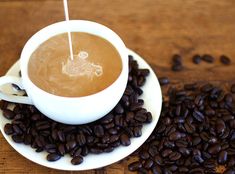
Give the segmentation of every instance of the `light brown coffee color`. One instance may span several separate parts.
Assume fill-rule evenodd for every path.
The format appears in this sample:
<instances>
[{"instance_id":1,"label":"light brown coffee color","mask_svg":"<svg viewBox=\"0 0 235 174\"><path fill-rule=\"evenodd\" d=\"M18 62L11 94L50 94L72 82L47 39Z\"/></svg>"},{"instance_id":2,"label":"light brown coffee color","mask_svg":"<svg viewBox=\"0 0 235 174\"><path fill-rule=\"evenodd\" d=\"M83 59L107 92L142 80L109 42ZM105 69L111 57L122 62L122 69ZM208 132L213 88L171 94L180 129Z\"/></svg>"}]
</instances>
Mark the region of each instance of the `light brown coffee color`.
<instances>
[{"instance_id":1,"label":"light brown coffee color","mask_svg":"<svg viewBox=\"0 0 235 174\"><path fill-rule=\"evenodd\" d=\"M69 50L68 37L67 33L54 36L43 43L34 51L30 58L28 66L28 73L31 80L34 84L45 91L55 95L69 97L76 97L87 96L98 92L108 87L117 79L121 72L122 64L120 56L115 47L108 41L98 36L81 32L71 32L72 38L74 56L74 60L70 60L70 54Z\"/></svg>"}]
</instances>

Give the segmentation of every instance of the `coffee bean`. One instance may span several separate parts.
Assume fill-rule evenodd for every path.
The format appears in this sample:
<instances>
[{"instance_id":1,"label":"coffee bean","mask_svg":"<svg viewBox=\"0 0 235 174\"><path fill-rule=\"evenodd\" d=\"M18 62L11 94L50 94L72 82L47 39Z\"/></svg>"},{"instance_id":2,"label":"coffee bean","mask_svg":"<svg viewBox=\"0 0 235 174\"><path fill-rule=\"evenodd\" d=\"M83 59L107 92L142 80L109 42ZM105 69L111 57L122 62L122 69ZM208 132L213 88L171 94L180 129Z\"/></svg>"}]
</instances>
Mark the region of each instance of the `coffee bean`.
<instances>
[{"instance_id":1,"label":"coffee bean","mask_svg":"<svg viewBox=\"0 0 235 174\"><path fill-rule=\"evenodd\" d=\"M142 134L141 128L138 126L136 127L134 127L133 132L134 137L140 137Z\"/></svg>"},{"instance_id":2,"label":"coffee bean","mask_svg":"<svg viewBox=\"0 0 235 174\"><path fill-rule=\"evenodd\" d=\"M195 55L194 55L192 59L193 61L193 63L198 64L201 62L201 56L197 54Z\"/></svg>"},{"instance_id":3,"label":"coffee bean","mask_svg":"<svg viewBox=\"0 0 235 174\"><path fill-rule=\"evenodd\" d=\"M12 138L14 142L18 143L22 143L23 141L23 136L21 135L12 135Z\"/></svg>"},{"instance_id":4,"label":"coffee bean","mask_svg":"<svg viewBox=\"0 0 235 174\"><path fill-rule=\"evenodd\" d=\"M104 130L102 126L101 125L97 125L95 126L94 127L94 132L97 137L102 137L104 134Z\"/></svg>"},{"instance_id":5,"label":"coffee bean","mask_svg":"<svg viewBox=\"0 0 235 174\"><path fill-rule=\"evenodd\" d=\"M61 157L59 154L53 153L52 154L48 154L47 156L47 160L51 162L59 160Z\"/></svg>"},{"instance_id":6,"label":"coffee bean","mask_svg":"<svg viewBox=\"0 0 235 174\"><path fill-rule=\"evenodd\" d=\"M154 162L159 165L163 165L163 160L161 156L157 155L154 157Z\"/></svg>"},{"instance_id":7,"label":"coffee bean","mask_svg":"<svg viewBox=\"0 0 235 174\"><path fill-rule=\"evenodd\" d=\"M72 140L66 143L66 149L69 151L76 147L77 144L75 140Z\"/></svg>"},{"instance_id":8,"label":"coffee bean","mask_svg":"<svg viewBox=\"0 0 235 174\"><path fill-rule=\"evenodd\" d=\"M228 166L231 167L235 166L235 157L231 157L228 163Z\"/></svg>"},{"instance_id":9,"label":"coffee bean","mask_svg":"<svg viewBox=\"0 0 235 174\"><path fill-rule=\"evenodd\" d=\"M82 146L86 144L86 138L84 134L83 133L79 133L78 135L77 133L76 139L78 143L79 146Z\"/></svg>"},{"instance_id":10,"label":"coffee bean","mask_svg":"<svg viewBox=\"0 0 235 174\"><path fill-rule=\"evenodd\" d=\"M171 68L172 70L173 71L177 72L183 70L183 66L180 64L174 64L174 66L173 64Z\"/></svg>"},{"instance_id":11,"label":"coffee bean","mask_svg":"<svg viewBox=\"0 0 235 174\"><path fill-rule=\"evenodd\" d=\"M162 171L160 167L158 166L153 166L152 169L151 169L153 174L162 174Z\"/></svg>"},{"instance_id":12,"label":"coffee bean","mask_svg":"<svg viewBox=\"0 0 235 174\"><path fill-rule=\"evenodd\" d=\"M83 157L81 156L78 156L74 157L71 161L72 164L74 165L78 165L82 163L83 161Z\"/></svg>"},{"instance_id":13,"label":"coffee bean","mask_svg":"<svg viewBox=\"0 0 235 174\"><path fill-rule=\"evenodd\" d=\"M172 161L175 161L179 159L180 159L181 155L181 154L177 152L173 152L169 155L169 159Z\"/></svg>"},{"instance_id":14,"label":"coffee bean","mask_svg":"<svg viewBox=\"0 0 235 174\"><path fill-rule=\"evenodd\" d=\"M143 166L145 167L143 168L149 169L153 166L154 162L150 159L149 159L147 160L146 160Z\"/></svg>"},{"instance_id":15,"label":"coffee bean","mask_svg":"<svg viewBox=\"0 0 235 174\"><path fill-rule=\"evenodd\" d=\"M121 143L123 146L129 146L131 143L130 139L126 134L122 134L120 137Z\"/></svg>"},{"instance_id":16,"label":"coffee bean","mask_svg":"<svg viewBox=\"0 0 235 174\"><path fill-rule=\"evenodd\" d=\"M142 167L142 163L138 162L134 162L128 165L128 169L131 171L136 171Z\"/></svg>"},{"instance_id":17,"label":"coffee bean","mask_svg":"<svg viewBox=\"0 0 235 174\"><path fill-rule=\"evenodd\" d=\"M148 152L147 151L143 151L145 152L140 153L140 158L144 160L148 159L150 157Z\"/></svg>"},{"instance_id":18,"label":"coffee bean","mask_svg":"<svg viewBox=\"0 0 235 174\"><path fill-rule=\"evenodd\" d=\"M224 133L225 129L226 128L225 123L222 119L218 119L216 122L216 130L218 134L220 134Z\"/></svg>"},{"instance_id":19,"label":"coffee bean","mask_svg":"<svg viewBox=\"0 0 235 174\"><path fill-rule=\"evenodd\" d=\"M8 135L10 135L14 133L13 127L12 124L8 123L4 126L4 132Z\"/></svg>"},{"instance_id":20,"label":"coffee bean","mask_svg":"<svg viewBox=\"0 0 235 174\"><path fill-rule=\"evenodd\" d=\"M181 64L182 62L182 57L180 55L176 54L175 53L172 57L172 60L174 64Z\"/></svg>"},{"instance_id":21,"label":"coffee bean","mask_svg":"<svg viewBox=\"0 0 235 174\"><path fill-rule=\"evenodd\" d=\"M215 145L210 146L208 150L209 153L212 154L217 154L219 151L220 153L221 147L219 144L215 144Z\"/></svg>"},{"instance_id":22,"label":"coffee bean","mask_svg":"<svg viewBox=\"0 0 235 174\"><path fill-rule=\"evenodd\" d=\"M228 157L228 153L225 151L221 151L219 154L218 158L218 162L219 164L223 164L226 163Z\"/></svg>"},{"instance_id":23,"label":"coffee bean","mask_svg":"<svg viewBox=\"0 0 235 174\"><path fill-rule=\"evenodd\" d=\"M210 56L212 55L204 54L206 55L203 55L201 59L208 63L213 63L214 61L214 57Z\"/></svg>"},{"instance_id":24,"label":"coffee bean","mask_svg":"<svg viewBox=\"0 0 235 174\"><path fill-rule=\"evenodd\" d=\"M197 121L202 122L204 119L204 115L199 111L195 109L193 113L193 116Z\"/></svg>"},{"instance_id":25,"label":"coffee bean","mask_svg":"<svg viewBox=\"0 0 235 174\"><path fill-rule=\"evenodd\" d=\"M161 155L165 158L165 157L169 156L172 152L172 150L170 149L165 149L162 153ZM173 156L174 156L174 155L173 154Z\"/></svg>"},{"instance_id":26,"label":"coffee bean","mask_svg":"<svg viewBox=\"0 0 235 174\"><path fill-rule=\"evenodd\" d=\"M159 80L159 82L161 86L166 85L170 83L170 79L169 81L168 77L160 77Z\"/></svg>"},{"instance_id":27,"label":"coffee bean","mask_svg":"<svg viewBox=\"0 0 235 174\"><path fill-rule=\"evenodd\" d=\"M3 116L8 119L10 120L14 118L15 117L15 113L11 110L7 109L4 109L3 112Z\"/></svg>"},{"instance_id":28,"label":"coffee bean","mask_svg":"<svg viewBox=\"0 0 235 174\"><path fill-rule=\"evenodd\" d=\"M221 55L220 58L221 63L223 63L225 65L230 65L231 64L231 60L229 59L230 58L224 55Z\"/></svg>"},{"instance_id":29,"label":"coffee bean","mask_svg":"<svg viewBox=\"0 0 235 174\"><path fill-rule=\"evenodd\" d=\"M183 135L179 132L174 132L169 135L169 139L172 141L175 141L181 138L182 136Z\"/></svg>"}]
</instances>

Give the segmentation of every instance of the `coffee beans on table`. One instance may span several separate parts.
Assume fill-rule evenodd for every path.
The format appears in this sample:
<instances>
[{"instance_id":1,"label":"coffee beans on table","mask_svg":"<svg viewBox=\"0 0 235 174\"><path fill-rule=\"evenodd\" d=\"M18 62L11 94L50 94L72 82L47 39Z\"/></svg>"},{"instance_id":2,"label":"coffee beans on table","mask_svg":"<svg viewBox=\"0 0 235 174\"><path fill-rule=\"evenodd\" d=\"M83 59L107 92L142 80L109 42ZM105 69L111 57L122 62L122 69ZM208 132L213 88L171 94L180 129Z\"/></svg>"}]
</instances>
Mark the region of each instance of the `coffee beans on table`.
<instances>
[{"instance_id":1,"label":"coffee beans on table","mask_svg":"<svg viewBox=\"0 0 235 174\"><path fill-rule=\"evenodd\" d=\"M170 87L168 93L164 100L161 115L158 123L154 131L146 142L138 151L138 155L139 159L129 165L129 171L137 171L140 173L169 174L176 173L210 174L235 173L235 105L234 96L229 92L227 92L221 88L210 84L199 85L195 83L193 84L186 84L181 88Z\"/></svg>"},{"instance_id":2,"label":"coffee beans on table","mask_svg":"<svg viewBox=\"0 0 235 174\"><path fill-rule=\"evenodd\" d=\"M214 63L215 60L214 57L210 56L212 55L206 54L204 55L203 55L201 59L204 61L208 63Z\"/></svg>"},{"instance_id":3,"label":"coffee beans on table","mask_svg":"<svg viewBox=\"0 0 235 174\"><path fill-rule=\"evenodd\" d=\"M131 143L131 138L136 137L140 137L142 134L142 127L146 124L152 122L152 114L143 108L144 100L138 98L144 91L140 88L145 84L146 78L150 72L148 69L141 69L138 67L138 63L130 54L129 59L129 75L127 87L120 101L112 111L101 119L93 123L82 125L68 125L56 122L48 118L38 111L34 106L19 104L15 104L13 111L7 108L8 102L2 100L0 105L3 112L3 116L11 121L11 123L7 123L4 128L4 132L8 135L11 135L14 142L29 145L37 152L46 151L48 154L46 158L49 161L56 161L66 154L68 154L72 157L71 162L74 165L79 165L84 161L83 158L90 153L96 154L112 152L117 147L121 145L124 146L129 146ZM151 162L145 166L150 166Z\"/></svg>"},{"instance_id":4,"label":"coffee beans on table","mask_svg":"<svg viewBox=\"0 0 235 174\"><path fill-rule=\"evenodd\" d=\"M193 63L198 64L201 62L201 56L197 54L195 56L194 54L192 61L193 59Z\"/></svg>"},{"instance_id":5,"label":"coffee beans on table","mask_svg":"<svg viewBox=\"0 0 235 174\"><path fill-rule=\"evenodd\" d=\"M159 82L161 86L169 84L170 82L169 78L165 77L160 77L159 80Z\"/></svg>"},{"instance_id":6,"label":"coffee beans on table","mask_svg":"<svg viewBox=\"0 0 235 174\"><path fill-rule=\"evenodd\" d=\"M224 55L221 55L220 58L221 63L223 63L225 65L230 65L231 64L231 60L229 59L230 58Z\"/></svg>"},{"instance_id":7,"label":"coffee beans on table","mask_svg":"<svg viewBox=\"0 0 235 174\"><path fill-rule=\"evenodd\" d=\"M174 71L181 71L183 68L182 61L182 57L180 55L176 54L174 56L173 54L172 61L172 65L171 69Z\"/></svg>"}]
</instances>

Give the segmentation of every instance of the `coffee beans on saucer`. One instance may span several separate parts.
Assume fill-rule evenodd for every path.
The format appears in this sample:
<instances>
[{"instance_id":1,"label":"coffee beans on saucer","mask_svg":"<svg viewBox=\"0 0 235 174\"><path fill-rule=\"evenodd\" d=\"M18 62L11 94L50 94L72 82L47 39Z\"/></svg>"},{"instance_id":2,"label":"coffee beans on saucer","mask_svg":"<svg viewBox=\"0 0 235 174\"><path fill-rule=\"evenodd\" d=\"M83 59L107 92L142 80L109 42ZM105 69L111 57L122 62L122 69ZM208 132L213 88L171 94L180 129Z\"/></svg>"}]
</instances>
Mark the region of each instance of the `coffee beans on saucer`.
<instances>
[{"instance_id":1,"label":"coffee beans on saucer","mask_svg":"<svg viewBox=\"0 0 235 174\"><path fill-rule=\"evenodd\" d=\"M201 174L206 173L210 174L223 173L228 174L235 173L235 105L234 96L229 92L227 92L221 88L210 84L199 85L199 84L194 83L184 85L184 87L178 88L170 87L167 95L164 101L160 118L158 123L154 131L144 145L139 149L138 154L139 160L129 164L129 171L137 171L140 173L169 174L176 173L196 173Z\"/></svg>"},{"instance_id":2,"label":"coffee beans on saucer","mask_svg":"<svg viewBox=\"0 0 235 174\"><path fill-rule=\"evenodd\" d=\"M72 157L71 162L74 165L80 165L84 160L83 158L90 153L96 154L112 152L117 146L129 146L131 143L131 138L136 137L140 137L142 134L142 127L146 124L152 122L152 114L143 108L144 100L138 98L144 91L140 88L146 83L146 78L150 72L148 69L140 69L138 66L138 62L134 60L132 56L129 56L129 75L127 87L120 101L112 111L101 119L93 123L82 125L68 125L56 122L48 118L38 111L34 106L19 104L15 104L13 110L8 109L8 102L2 100L0 106L3 111L3 116L11 121L11 123L7 123L4 128L4 132L8 135L11 135L14 142L29 145L37 152L46 151L48 154L46 158L49 161L56 161L66 154L68 154Z\"/></svg>"}]
</instances>

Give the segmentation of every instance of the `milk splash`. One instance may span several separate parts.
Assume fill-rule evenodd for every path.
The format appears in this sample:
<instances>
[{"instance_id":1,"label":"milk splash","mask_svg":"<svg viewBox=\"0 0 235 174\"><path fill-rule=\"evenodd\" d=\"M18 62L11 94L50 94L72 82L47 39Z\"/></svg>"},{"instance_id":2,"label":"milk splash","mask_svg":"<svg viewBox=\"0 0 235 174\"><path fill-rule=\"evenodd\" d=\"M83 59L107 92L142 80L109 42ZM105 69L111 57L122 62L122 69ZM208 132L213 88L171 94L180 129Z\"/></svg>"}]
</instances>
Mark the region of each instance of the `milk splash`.
<instances>
[{"instance_id":1,"label":"milk splash","mask_svg":"<svg viewBox=\"0 0 235 174\"><path fill-rule=\"evenodd\" d=\"M71 60L73 60L73 51L72 44L71 33L69 27L67 27L68 39L69 43L70 55ZM68 5L67 0L63 0L64 9L65 17L66 22L70 21L69 20Z\"/></svg>"},{"instance_id":2,"label":"milk splash","mask_svg":"<svg viewBox=\"0 0 235 174\"><path fill-rule=\"evenodd\" d=\"M62 63L62 72L72 77L86 76L87 77L92 80L94 76L98 77L102 75L103 74L103 70L102 66L99 65L89 61L88 59L89 55L86 51L80 51L77 55L73 55L74 59L73 60L69 59L65 62Z\"/></svg>"}]
</instances>

